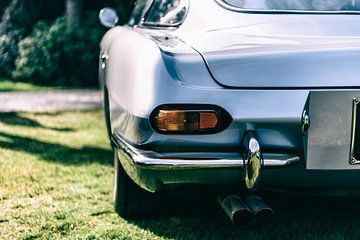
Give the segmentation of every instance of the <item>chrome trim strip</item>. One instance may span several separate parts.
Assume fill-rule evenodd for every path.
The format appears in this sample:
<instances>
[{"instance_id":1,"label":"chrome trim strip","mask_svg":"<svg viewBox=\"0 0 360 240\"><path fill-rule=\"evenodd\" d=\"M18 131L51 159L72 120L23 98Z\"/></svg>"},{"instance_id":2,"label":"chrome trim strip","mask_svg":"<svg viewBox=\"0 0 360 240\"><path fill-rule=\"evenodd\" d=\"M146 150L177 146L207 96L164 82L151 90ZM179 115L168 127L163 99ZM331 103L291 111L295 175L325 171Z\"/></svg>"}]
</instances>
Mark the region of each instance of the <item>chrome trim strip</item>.
<instances>
[{"instance_id":1,"label":"chrome trim strip","mask_svg":"<svg viewBox=\"0 0 360 240\"><path fill-rule=\"evenodd\" d=\"M353 115L352 124L351 137L351 141L350 158L350 164L354 165L359 164L360 164L360 160L356 159L354 156L355 141L356 129L358 126L356 125L357 119L357 109L360 102L360 98L354 98L353 101Z\"/></svg>"},{"instance_id":2,"label":"chrome trim strip","mask_svg":"<svg viewBox=\"0 0 360 240\"><path fill-rule=\"evenodd\" d=\"M248 162L241 159L201 159L197 160L191 159L169 158L165 158L161 157L161 154L149 151L137 149L124 141L117 135L113 135L112 140L118 148L124 151L136 165L154 169L170 169L174 168L179 169L199 169L222 168L242 168ZM301 160L298 156L286 154L263 154L264 162L264 167L274 168L279 167L285 167Z\"/></svg>"},{"instance_id":3,"label":"chrome trim strip","mask_svg":"<svg viewBox=\"0 0 360 240\"><path fill-rule=\"evenodd\" d=\"M147 1L147 2L141 14L141 16L140 21L135 25L141 25L142 22L144 22L145 18L155 1L156 0L150 0L152 1Z\"/></svg>"},{"instance_id":4,"label":"chrome trim strip","mask_svg":"<svg viewBox=\"0 0 360 240\"><path fill-rule=\"evenodd\" d=\"M272 14L360 14L360 11L356 11L352 10L352 11L347 10L341 11L322 11L316 10L318 11L302 10L273 10L249 9L241 8L233 6L227 3L222 0L215 0L219 5L228 10L232 11L245 13Z\"/></svg>"}]
</instances>

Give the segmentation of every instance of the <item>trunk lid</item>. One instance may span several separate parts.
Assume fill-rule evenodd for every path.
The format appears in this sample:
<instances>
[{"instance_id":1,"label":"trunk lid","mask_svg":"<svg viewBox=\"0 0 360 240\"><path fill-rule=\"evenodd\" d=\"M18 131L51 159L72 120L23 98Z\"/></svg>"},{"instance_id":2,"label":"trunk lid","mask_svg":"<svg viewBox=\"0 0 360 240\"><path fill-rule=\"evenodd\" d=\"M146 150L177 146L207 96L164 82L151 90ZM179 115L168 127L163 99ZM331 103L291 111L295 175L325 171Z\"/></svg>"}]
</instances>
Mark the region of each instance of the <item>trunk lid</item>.
<instances>
[{"instance_id":1,"label":"trunk lid","mask_svg":"<svg viewBox=\"0 0 360 240\"><path fill-rule=\"evenodd\" d=\"M202 55L214 80L225 87L242 88L321 88L356 87L360 86L360 17L356 15L322 15L315 17L310 17L293 20L279 21L219 30L209 31L205 33L190 34L182 38Z\"/></svg>"}]
</instances>

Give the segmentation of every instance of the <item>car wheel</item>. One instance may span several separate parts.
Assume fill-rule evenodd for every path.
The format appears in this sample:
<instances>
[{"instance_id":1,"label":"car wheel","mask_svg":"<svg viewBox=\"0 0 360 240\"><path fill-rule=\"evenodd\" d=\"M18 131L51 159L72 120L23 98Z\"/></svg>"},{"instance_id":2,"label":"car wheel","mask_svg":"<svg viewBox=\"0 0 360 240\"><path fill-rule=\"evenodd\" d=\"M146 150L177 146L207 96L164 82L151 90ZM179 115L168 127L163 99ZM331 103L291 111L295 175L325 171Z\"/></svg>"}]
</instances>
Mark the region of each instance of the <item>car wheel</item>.
<instances>
[{"instance_id":1,"label":"car wheel","mask_svg":"<svg viewBox=\"0 0 360 240\"><path fill-rule=\"evenodd\" d=\"M158 203L158 198L157 194L149 193L142 189L138 186L128 177L121 164L116 153L114 155L114 190L113 194L115 209L118 215L124 218L134 218L150 216L154 214L156 207L155 207Z\"/></svg>"}]
</instances>

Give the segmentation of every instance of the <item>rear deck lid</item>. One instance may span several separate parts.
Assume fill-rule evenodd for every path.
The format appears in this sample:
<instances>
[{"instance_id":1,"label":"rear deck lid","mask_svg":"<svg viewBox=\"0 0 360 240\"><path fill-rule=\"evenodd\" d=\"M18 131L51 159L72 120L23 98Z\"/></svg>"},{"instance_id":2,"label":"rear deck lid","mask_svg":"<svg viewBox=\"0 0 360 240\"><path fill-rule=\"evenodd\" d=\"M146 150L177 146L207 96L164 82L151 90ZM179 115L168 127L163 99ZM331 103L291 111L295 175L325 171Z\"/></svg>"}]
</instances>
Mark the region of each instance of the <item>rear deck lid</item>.
<instances>
[{"instance_id":1,"label":"rear deck lid","mask_svg":"<svg viewBox=\"0 0 360 240\"><path fill-rule=\"evenodd\" d=\"M316 21L311 18L300 21L281 21L221 30L210 31L205 33L188 36L184 40L194 47L203 57L214 80L225 87L244 88L300 88L355 87L360 86L360 15L323 15L317 17Z\"/></svg>"}]
</instances>

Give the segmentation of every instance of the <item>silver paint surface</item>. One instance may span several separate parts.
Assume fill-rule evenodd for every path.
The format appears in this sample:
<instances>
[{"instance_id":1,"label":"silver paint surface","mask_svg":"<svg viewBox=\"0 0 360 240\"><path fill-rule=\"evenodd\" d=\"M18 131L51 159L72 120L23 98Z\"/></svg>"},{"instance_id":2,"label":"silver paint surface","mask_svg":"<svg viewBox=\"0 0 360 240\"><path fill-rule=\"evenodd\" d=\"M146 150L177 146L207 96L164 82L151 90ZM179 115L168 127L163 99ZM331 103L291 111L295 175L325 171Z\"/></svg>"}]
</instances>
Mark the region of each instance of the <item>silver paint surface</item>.
<instances>
[{"instance_id":1,"label":"silver paint surface","mask_svg":"<svg viewBox=\"0 0 360 240\"><path fill-rule=\"evenodd\" d=\"M191 0L188 14L182 25L175 29L151 29L140 27L118 26L108 31L101 42L101 51L108 54L105 68L100 68L100 78L109 92L111 131L129 144L138 149L179 156L191 153L207 156L214 152L227 154L240 153L240 140L247 131L255 131L264 154L290 154L300 157L300 163L281 169L264 170L261 186L276 189L317 189L349 189L349 193L358 189L354 181L360 177L359 166L349 165L352 98L359 97L360 81L360 15L338 14L271 14L234 12L222 7L213 0L197 1ZM160 135L150 127L149 116L156 107L165 104L208 104L221 106L234 118L229 127L220 133L209 135ZM198 170L194 173L178 170L166 171L139 169L125 160L123 165L130 176L142 182L151 182L154 191L163 187L181 184L220 184L241 183L239 169L229 170ZM302 134L302 115L305 109L309 112L311 124L307 134ZM161 182L158 177L166 174ZM206 3L206 12L202 9Z\"/></svg>"}]
</instances>

